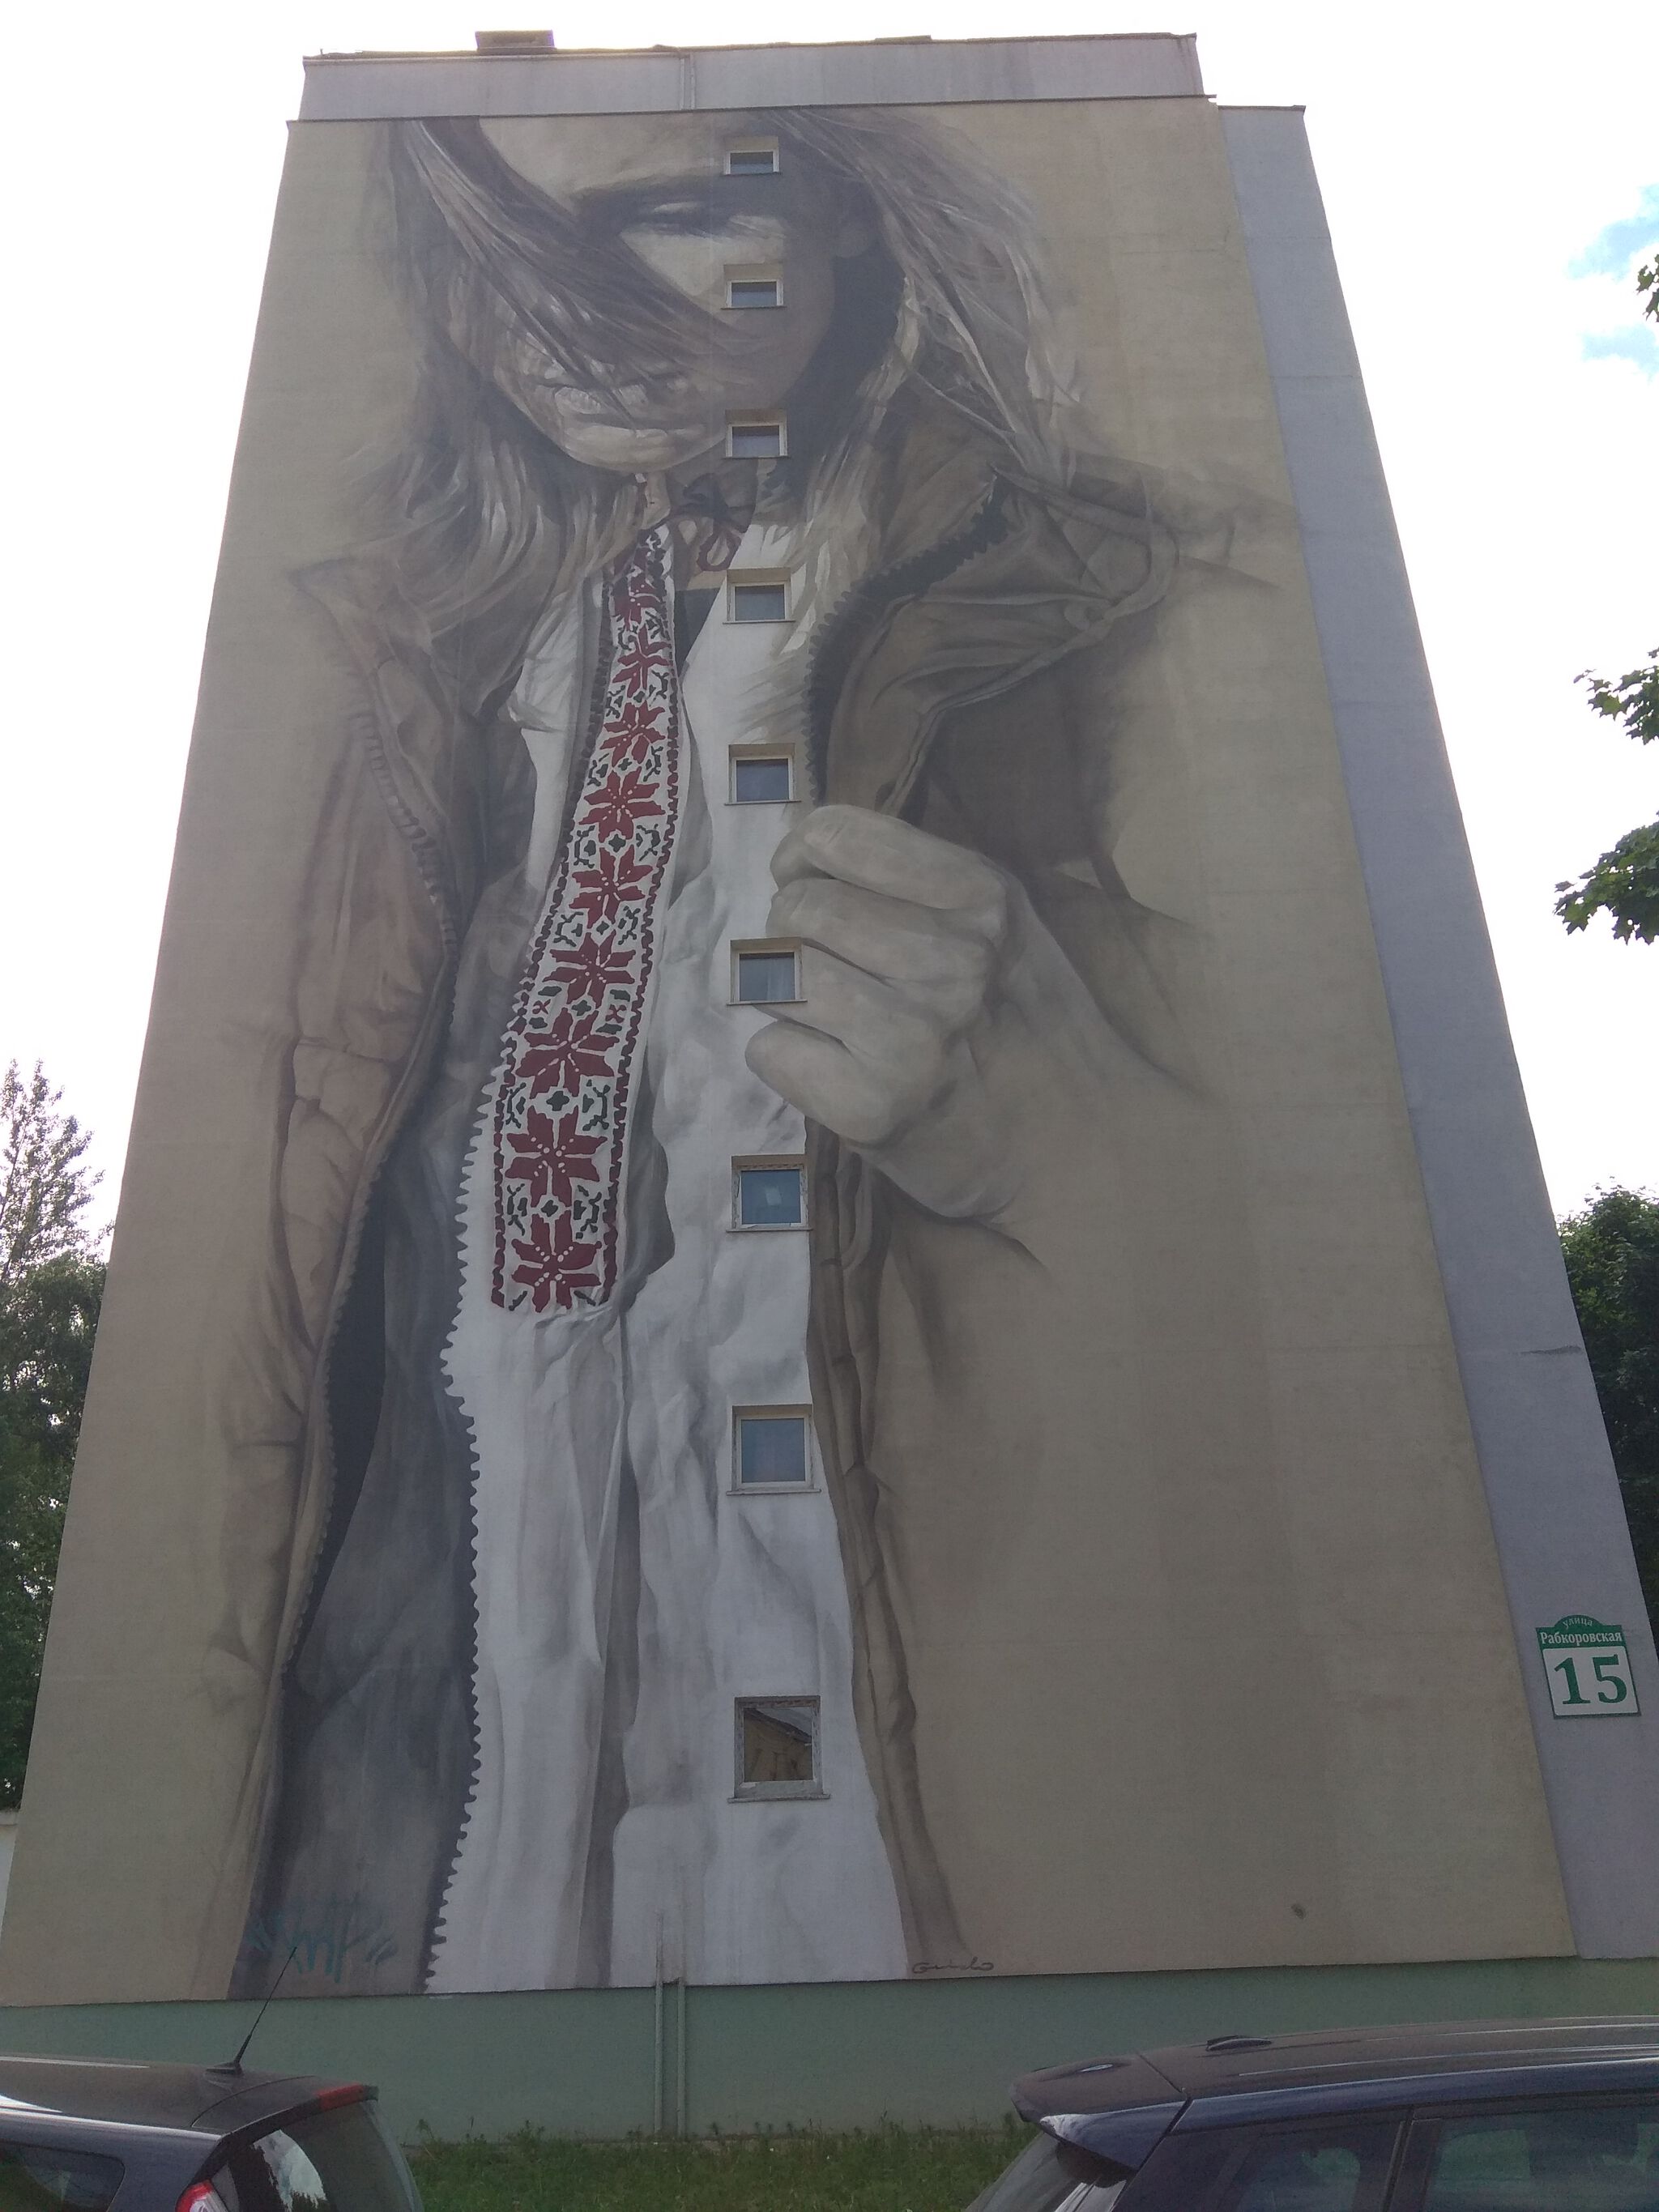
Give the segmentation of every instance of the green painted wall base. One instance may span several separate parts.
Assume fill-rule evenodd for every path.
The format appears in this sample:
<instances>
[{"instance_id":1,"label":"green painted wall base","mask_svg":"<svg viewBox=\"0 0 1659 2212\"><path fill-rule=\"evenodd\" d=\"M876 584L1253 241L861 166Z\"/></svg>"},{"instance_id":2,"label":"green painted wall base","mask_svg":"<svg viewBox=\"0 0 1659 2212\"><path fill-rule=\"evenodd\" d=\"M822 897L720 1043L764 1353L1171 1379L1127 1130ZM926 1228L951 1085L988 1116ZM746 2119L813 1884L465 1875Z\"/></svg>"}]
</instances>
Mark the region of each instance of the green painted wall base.
<instances>
[{"instance_id":1,"label":"green painted wall base","mask_svg":"<svg viewBox=\"0 0 1659 2212\"><path fill-rule=\"evenodd\" d=\"M375 2081L400 2135L501 2136L527 2124L554 2132L611 2137L663 2127L688 2133L992 2121L1007 2113L1006 2086L1016 2073L1048 2063L1212 2035L1436 2019L1659 2013L1659 1962L1557 1960L744 1988L643 1990L580 1990L432 1997L276 1999L249 2051L250 2066ZM229 2057L253 2017L250 2005L204 2002L0 2008L0 2045L13 2052L215 2062Z\"/></svg>"}]
</instances>

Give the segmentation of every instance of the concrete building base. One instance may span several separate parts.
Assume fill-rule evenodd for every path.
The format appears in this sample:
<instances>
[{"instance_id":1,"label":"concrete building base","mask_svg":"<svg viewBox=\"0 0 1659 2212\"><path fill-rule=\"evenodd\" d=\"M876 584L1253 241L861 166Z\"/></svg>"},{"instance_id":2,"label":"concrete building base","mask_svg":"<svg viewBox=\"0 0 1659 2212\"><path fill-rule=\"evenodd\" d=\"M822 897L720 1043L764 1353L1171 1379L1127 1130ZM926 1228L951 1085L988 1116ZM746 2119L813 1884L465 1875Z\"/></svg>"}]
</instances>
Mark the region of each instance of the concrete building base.
<instances>
[{"instance_id":1,"label":"concrete building base","mask_svg":"<svg viewBox=\"0 0 1659 2212\"><path fill-rule=\"evenodd\" d=\"M1054 2062L1215 2035L1425 2020L1659 2013L1659 1962L1560 1959L1387 1966L756 1987L636 1989L274 2002L247 2056L250 2067L373 2080L401 2137L501 2137L524 2127L593 2137L783 2129L993 2124L1008 2113L1007 2085L1016 2073ZM0 2043L9 2052L210 2062L228 2058L254 2017L248 2004L204 2002L3 2008Z\"/></svg>"}]
</instances>

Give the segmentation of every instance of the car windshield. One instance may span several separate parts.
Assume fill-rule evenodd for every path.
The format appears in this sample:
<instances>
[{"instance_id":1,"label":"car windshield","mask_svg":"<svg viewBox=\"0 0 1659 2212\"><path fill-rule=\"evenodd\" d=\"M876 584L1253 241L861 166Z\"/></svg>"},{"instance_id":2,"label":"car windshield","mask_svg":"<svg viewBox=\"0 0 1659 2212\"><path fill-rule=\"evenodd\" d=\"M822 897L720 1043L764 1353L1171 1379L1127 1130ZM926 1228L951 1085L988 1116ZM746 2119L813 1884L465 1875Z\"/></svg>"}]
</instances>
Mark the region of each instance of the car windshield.
<instances>
[{"instance_id":1,"label":"car windshield","mask_svg":"<svg viewBox=\"0 0 1659 2212\"><path fill-rule=\"evenodd\" d=\"M288 2118L256 2139L238 2143L212 2180L228 2212L421 2212L419 2196L403 2155L386 2129L373 2100L359 2100L318 2112Z\"/></svg>"},{"instance_id":2,"label":"car windshield","mask_svg":"<svg viewBox=\"0 0 1659 2212\"><path fill-rule=\"evenodd\" d=\"M1127 2179L1121 2170L1072 2145L1040 2132L968 2209L968 2212L1108 2212Z\"/></svg>"}]
</instances>

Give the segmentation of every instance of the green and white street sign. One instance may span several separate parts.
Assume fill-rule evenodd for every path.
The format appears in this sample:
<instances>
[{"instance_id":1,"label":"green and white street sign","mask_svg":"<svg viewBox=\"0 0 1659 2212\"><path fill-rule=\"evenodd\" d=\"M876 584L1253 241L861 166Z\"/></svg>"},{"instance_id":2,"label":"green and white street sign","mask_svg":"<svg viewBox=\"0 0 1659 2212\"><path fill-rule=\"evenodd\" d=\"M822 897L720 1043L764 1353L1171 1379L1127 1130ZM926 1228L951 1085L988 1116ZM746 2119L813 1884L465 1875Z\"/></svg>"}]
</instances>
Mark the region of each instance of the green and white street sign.
<instances>
[{"instance_id":1,"label":"green and white street sign","mask_svg":"<svg viewBox=\"0 0 1659 2212\"><path fill-rule=\"evenodd\" d=\"M1588 1615L1567 1615L1552 1627L1537 1629L1540 1656L1549 1685L1553 1714L1558 1717L1612 1717L1638 1714L1639 1709L1623 1630Z\"/></svg>"}]
</instances>

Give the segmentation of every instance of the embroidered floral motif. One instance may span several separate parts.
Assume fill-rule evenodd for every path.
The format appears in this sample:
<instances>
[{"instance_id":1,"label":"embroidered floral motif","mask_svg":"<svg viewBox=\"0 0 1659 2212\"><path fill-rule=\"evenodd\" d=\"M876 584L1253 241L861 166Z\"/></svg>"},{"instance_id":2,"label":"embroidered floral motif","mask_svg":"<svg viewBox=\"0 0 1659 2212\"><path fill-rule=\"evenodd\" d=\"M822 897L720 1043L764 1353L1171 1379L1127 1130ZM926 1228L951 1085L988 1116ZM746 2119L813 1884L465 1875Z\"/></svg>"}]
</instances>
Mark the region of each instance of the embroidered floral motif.
<instances>
[{"instance_id":1,"label":"embroidered floral motif","mask_svg":"<svg viewBox=\"0 0 1659 2212\"><path fill-rule=\"evenodd\" d=\"M534 939L496 1071L494 1113L495 1251L490 1297L508 1310L528 1302L536 1311L598 1306L613 1293L617 1273L622 1179L635 1064L655 951L657 918L678 823L679 700L664 565L665 532L646 534L610 572L605 582L606 657L601 720L573 815L563 856Z\"/></svg>"}]
</instances>

